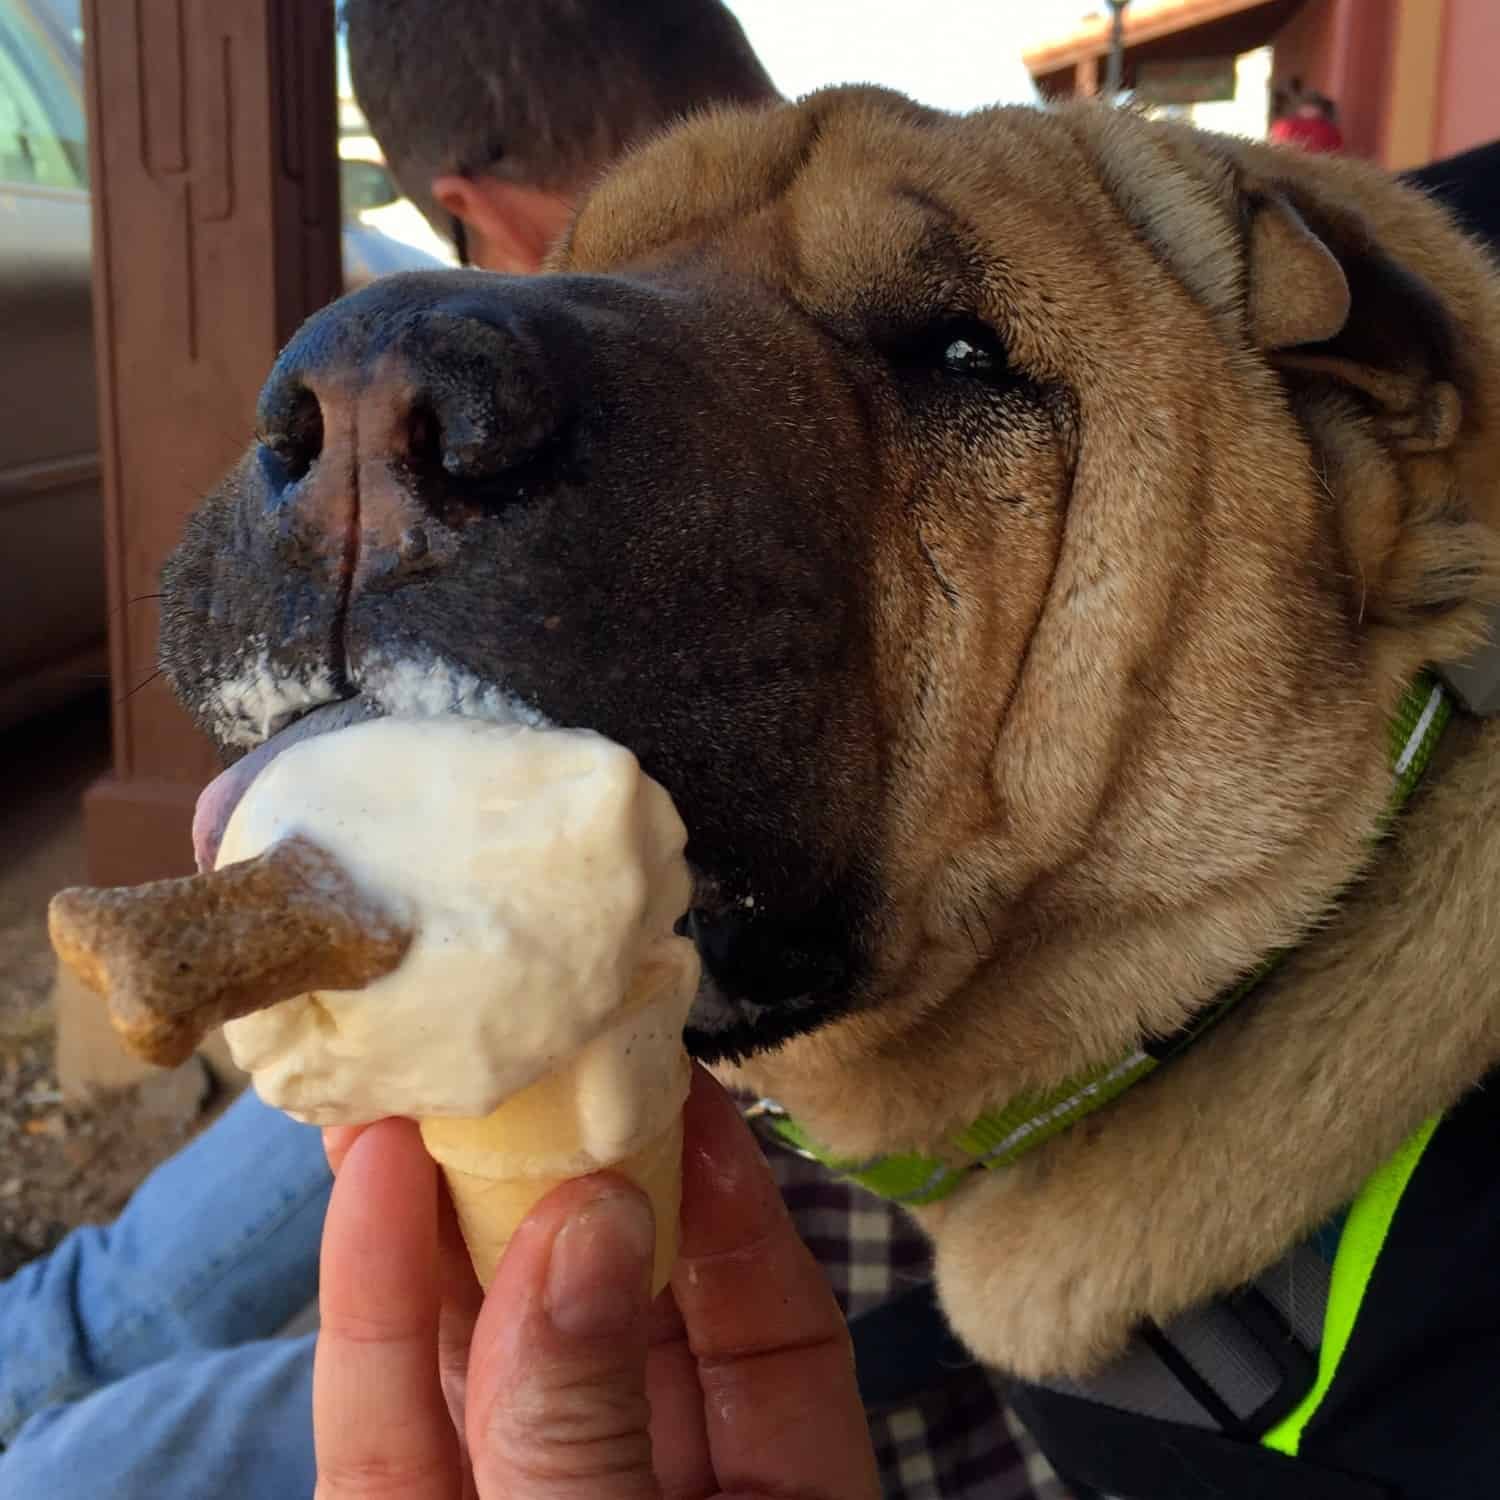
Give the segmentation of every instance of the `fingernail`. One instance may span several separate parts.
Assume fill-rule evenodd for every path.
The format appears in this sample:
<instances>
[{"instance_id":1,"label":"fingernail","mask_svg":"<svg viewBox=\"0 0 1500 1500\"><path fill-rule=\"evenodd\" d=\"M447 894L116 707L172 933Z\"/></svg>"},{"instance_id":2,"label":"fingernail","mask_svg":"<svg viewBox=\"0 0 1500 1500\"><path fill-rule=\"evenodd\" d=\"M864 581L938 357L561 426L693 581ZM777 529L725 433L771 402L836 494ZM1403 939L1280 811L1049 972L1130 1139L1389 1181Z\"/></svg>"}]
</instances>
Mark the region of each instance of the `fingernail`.
<instances>
[{"instance_id":1,"label":"fingernail","mask_svg":"<svg viewBox=\"0 0 1500 1500\"><path fill-rule=\"evenodd\" d=\"M544 1298L545 1307L556 1329L571 1337L595 1337L624 1331L641 1315L646 1303L655 1244L654 1220L649 1200L639 1193L616 1190L592 1199L566 1222L553 1243Z\"/></svg>"}]
</instances>

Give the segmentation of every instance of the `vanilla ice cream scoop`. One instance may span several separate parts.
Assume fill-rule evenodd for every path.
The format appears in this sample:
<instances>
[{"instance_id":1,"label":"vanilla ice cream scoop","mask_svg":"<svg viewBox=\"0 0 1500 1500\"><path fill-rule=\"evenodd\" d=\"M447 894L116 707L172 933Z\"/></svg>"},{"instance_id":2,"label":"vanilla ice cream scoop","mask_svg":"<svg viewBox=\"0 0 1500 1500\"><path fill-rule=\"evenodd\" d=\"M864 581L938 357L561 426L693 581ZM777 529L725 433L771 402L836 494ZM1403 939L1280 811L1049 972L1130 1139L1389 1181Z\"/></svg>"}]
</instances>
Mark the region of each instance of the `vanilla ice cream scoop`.
<instances>
[{"instance_id":1,"label":"vanilla ice cream scoop","mask_svg":"<svg viewBox=\"0 0 1500 1500\"><path fill-rule=\"evenodd\" d=\"M680 1108L680 1033L697 984L696 951L672 929L690 901L691 883L682 852L686 834L667 794L644 774L630 752L590 731L537 729L446 718L374 720L294 744L262 770L240 800L225 829L217 860L220 870L298 835L324 849L364 892L412 932L410 945L395 971L355 991L317 991L231 1021L224 1030L233 1055L266 1100L309 1122L353 1124L396 1113L418 1118L482 1116L586 1046L601 1083L580 1124L583 1154L608 1157Z\"/></svg>"}]
</instances>

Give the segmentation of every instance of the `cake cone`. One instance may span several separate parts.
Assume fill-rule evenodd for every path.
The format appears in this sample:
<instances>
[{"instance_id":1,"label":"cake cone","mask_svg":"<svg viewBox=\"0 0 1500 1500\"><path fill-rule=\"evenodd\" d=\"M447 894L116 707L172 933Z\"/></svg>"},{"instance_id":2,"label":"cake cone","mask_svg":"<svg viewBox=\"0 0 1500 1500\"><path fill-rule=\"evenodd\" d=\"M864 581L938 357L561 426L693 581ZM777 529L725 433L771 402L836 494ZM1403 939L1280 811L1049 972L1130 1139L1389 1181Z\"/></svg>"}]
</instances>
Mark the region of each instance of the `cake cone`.
<instances>
[{"instance_id":1,"label":"cake cone","mask_svg":"<svg viewBox=\"0 0 1500 1500\"><path fill-rule=\"evenodd\" d=\"M578 1123L578 1091L591 1083L576 1063L561 1068L513 1096L489 1116L478 1118L434 1118L420 1122L425 1148L443 1170L476 1275L486 1290L512 1233L542 1197L565 1181L596 1171L611 1170L628 1178L650 1197L655 1217L656 1241L652 1282L653 1296L667 1284L677 1252L682 1160L682 1118L680 1109L672 1114L667 1125L612 1160L586 1151Z\"/></svg>"},{"instance_id":2,"label":"cake cone","mask_svg":"<svg viewBox=\"0 0 1500 1500\"><path fill-rule=\"evenodd\" d=\"M441 1165L478 1280L487 1290L510 1237L534 1206L550 1191L580 1173L557 1176L487 1177L445 1164L441 1152L428 1141L429 1152ZM670 1127L639 1150L622 1159L593 1169L615 1171L633 1181L650 1199L657 1224L651 1293L657 1294L667 1285L677 1253L681 1182L682 1123L680 1114ZM424 1141L430 1125L441 1126L444 1139L450 1139L468 1126L477 1134L485 1129L489 1119L424 1122Z\"/></svg>"}]
</instances>

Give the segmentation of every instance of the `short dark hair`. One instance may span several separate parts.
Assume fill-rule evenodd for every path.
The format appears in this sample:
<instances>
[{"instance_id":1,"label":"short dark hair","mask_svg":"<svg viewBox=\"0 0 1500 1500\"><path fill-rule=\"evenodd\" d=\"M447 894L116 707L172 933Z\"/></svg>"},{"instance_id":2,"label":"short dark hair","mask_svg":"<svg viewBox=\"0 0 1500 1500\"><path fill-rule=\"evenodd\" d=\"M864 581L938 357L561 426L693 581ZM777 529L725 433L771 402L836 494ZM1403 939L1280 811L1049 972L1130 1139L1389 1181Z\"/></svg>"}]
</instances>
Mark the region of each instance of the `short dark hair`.
<instances>
[{"instance_id":1,"label":"short dark hair","mask_svg":"<svg viewBox=\"0 0 1500 1500\"><path fill-rule=\"evenodd\" d=\"M430 195L431 180L446 173L488 172L529 186L575 191L629 145L695 109L717 102L762 102L776 93L734 15L718 0L343 0L350 65L356 96L399 184L435 225L446 232L447 221Z\"/></svg>"}]
</instances>

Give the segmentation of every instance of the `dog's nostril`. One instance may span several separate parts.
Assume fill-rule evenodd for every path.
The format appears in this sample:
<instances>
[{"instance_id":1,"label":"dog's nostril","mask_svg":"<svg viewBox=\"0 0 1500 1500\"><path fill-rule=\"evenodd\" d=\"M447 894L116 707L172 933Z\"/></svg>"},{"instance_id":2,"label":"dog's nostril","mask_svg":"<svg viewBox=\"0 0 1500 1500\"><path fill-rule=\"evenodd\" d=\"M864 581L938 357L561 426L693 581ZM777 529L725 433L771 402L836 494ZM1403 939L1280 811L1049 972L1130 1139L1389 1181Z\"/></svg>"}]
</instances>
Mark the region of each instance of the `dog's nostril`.
<instances>
[{"instance_id":1,"label":"dog's nostril","mask_svg":"<svg viewBox=\"0 0 1500 1500\"><path fill-rule=\"evenodd\" d=\"M517 420L514 414L495 409L489 392L480 387L466 400L455 401L446 411L441 445L442 470L453 480L481 481L497 477L523 459L533 444L525 421Z\"/></svg>"},{"instance_id":2,"label":"dog's nostril","mask_svg":"<svg viewBox=\"0 0 1500 1500\"><path fill-rule=\"evenodd\" d=\"M490 476L503 467L503 456L496 454L496 443L470 437L468 441L456 440L445 445L442 456L443 469L452 477L458 479L477 479Z\"/></svg>"},{"instance_id":3,"label":"dog's nostril","mask_svg":"<svg viewBox=\"0 0 1500 1500\"><path fill-rule=\"evenodd\" d=\"M423 403L416 403L409 411L407 426L407 457L412 466L418 470L433 471L443 465L442 429L438 417L431 407Z\"/></svg>"},{"instance_id":4,"label":"dog's nostril","mask_svg":"<svg viewBox=\"0 0 1500 1500\"><path fill-rule=\"evenodd\" d=\"M404 562L415 563L424 560L427 556L430 545L426 529L420 525L413 525L405 530L399 539L398 548L399 555Z\"/></svg>"},{"instance_id":5,"label":"dog's nostril","mask_svg":"<svg viewBox=\"0 0 1500 1500\"><path fill-rule=\"evenodd\" d=\"M324 429L321 405L313 392L305 386L299 386L286 404L274 425L262 432L260 440L286 468L290 480L294 482L305 476L321 454L324 441Z\"/></svg>"},{"instance_id":6,"label":"dog's nostril","mask_svg":"<svg viewBox=\"0 0 1500 1500\"><path fill-rule=\"evenodd\" d=\"M414 402L407 415L404 459L411 472L423 480L440 482L444 480L479 482L497 479L527 455L535 439L526 422L504 422L493 408L491 395L481 386L436 400L425 397Z\"/></svg>"}]
</instances>

